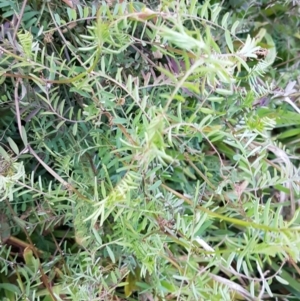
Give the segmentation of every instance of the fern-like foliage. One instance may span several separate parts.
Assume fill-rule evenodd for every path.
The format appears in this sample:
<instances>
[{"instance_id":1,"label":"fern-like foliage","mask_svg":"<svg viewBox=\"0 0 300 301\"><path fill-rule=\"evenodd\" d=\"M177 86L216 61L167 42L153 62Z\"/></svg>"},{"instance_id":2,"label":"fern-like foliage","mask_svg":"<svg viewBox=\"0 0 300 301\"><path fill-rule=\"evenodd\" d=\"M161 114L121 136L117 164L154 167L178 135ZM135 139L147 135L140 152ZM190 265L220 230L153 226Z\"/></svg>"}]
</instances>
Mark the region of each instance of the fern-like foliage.
<instances>
[{"instance_id":1,"label":"fern-like foliage","mask_svg":"<svg viewBox=\"0 0 300 301\"><path fill-rule=\"evenodd\" d=\"M32 58L32 54L33 48L32 50L33 44L33 37L31 33L27 31L28 32L21 33L20 31L17 36L19 41L22 48L22 52L23 52L26 58L30 59Z\"/></svg>"},{"instance_id":2,"label":"fern-like foliage","mask_svg":"<svg viewBox=\"0 0 300 301\"><path fill-rule=\"evenodd\" d=\"M297 83L291 83L281 94L277 76L272 67L277 58L278 44L268 25L243 20L239 12L242 8L227 12L215 1L189 1L181 0L147 4L122 1L112 4L108 1L99 6L89 2L72 8L44 2L39 14L34 3L27 3L23 12L12 2L7 1L0 5L7 18L16 11L22 18L15 43L9 30L0 48L1 100L6 106L1 112L0 208L6 214L0 214L0 237L5 247L0 250L1 282L0 293L13 299L48 300L107 300L131 298L158 300L257 300L275 298L286 290L297 299L299 286L292 276L299 259L299 174L296 138L292 146L284 139L299 135L297 114L277 106L287 94L291 99L297 92ZM248 2L246 15L256 10ZM290 127L287 132L277 134L286 127ZM292 264L285 268L287 260Z\"/></svg>"}]
</instances>

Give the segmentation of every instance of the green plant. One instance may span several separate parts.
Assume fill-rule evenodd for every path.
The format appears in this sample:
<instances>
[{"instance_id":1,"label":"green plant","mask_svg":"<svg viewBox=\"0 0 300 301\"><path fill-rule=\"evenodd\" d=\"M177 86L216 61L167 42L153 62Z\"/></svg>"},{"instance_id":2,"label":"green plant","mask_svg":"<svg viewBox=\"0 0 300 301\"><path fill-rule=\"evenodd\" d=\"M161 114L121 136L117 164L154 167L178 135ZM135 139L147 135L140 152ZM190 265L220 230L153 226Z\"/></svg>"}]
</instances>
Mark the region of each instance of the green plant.
<instances>
[{"instance_id":1,"label":"green plant","mask_svg":"<svg viewBox=\"0 0 300 301\"><path fill-rule=\"evenodd\" d=\"M140 3L125 2L97 6L91 4L54 10L56 3L45 3L34 21L24 18L15 40L7 32L0 49L0 73L6 98L0 98L17 121L15 126L10 116L3 120L1 155L0 184L2 217L0 236L5 247L1 250L1 293L11 300L113 300L140 300L257 300L276 298L285 293L297 299L299 295L297 280L293 279L299 256L299 211L296 206L299 195L299 171L295 145L281 144L284 138L294 136L288 131L276 137L273 132L283 126L299 125L298 108L290 99L294 97L296 84L287 86L284 91L278 90L278 82L271 81L278 48L268 27L256 26L254 35L240 36L244 21L236 14L225 13L219 4L178 1L166 1L146 7ZM13 7L6 2L2 7L9 17ZM268 107L263 107L262 98L273 99ZM34 7L35 3L25 6L24 14Z\"/></svg>"}]
</instances>

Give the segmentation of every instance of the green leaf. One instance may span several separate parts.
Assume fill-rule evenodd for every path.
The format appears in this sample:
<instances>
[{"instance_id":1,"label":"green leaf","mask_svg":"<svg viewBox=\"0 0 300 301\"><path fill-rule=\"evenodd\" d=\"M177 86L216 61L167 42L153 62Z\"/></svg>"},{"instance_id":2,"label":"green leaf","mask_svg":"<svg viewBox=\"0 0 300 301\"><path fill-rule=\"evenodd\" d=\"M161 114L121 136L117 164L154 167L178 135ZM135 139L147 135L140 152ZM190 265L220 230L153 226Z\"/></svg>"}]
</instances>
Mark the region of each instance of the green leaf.
<instances>
[{"instance_id":1,"label":"green leaf","mask_svg":"<svg viewBox=\"0 0 300 301\"><path fill-rule=\"evenodd\" d=\"M225 39L228 47L231 53L234 53L234 49L232 40L231 36L231 32L230 34L229 30L225 30Z\"/></svg>"},{"instance_id":2,"label":"green leaf","mask_svg":"<svg viewBox=\"0 0 300 301\"><path fill-rule=\"evenodd\" d=\"M20 154L19 153L19 150L17 144L9 137L8 136L7 140L12 150L13 150L16 155Z\"/></svg>"},{"instance_id":3,"label":"green leaf","mask_svg":"<svg viewBox=\"0 0 300 301\"><path fill-rule=\"evenodd\" d=\"M25 12L22 18L23 23L24 22L28 22L26 21L33 19L34 16L38 15L38 12L36 11L29 11Z\"/></svg>"},{"instance_id":4,"label":"green leaf","mask_svg":"<svg viewBox=\"0 0 300 301\"><path fill-rule=\"evenodd\" d=\"M105 247L112 262L115 263L116 262L114 253L113 252L109 246L107 246Z\"/></svg>"},{"instance_id":5,"label":"green leaf","mask_svg":"<svg viewBox=\"0 0 300 301\"><path fill-rule=\"evenodd\" d=\"M55 13L54 15L55 21L56 21L58 26L62 25L61 22L60 16L59 15Z\"/></svg>"},{"instance_id":6,"label":"green leaf","mask_svg":"<svg viewBox=\"0 0 300 301\"><path fill-rule=\"evenodd\" d=\"M276 121L276 127L284 127L294 125L300 125L300 114L293 112L282 110L280 109L260 108L257 111L259 117L266 117L277 120Z\"/></svg>"},{"instance_id":7,"label":"green leaf","mask_svg":"<svg viewBox=\"0 0 300 301\"><path fill-rule=\"evenodd\" d=\"M20 289L15 285L11 283L8 283L9 280L5 277L6 279L5 283L2 278L1 280L0 287L0 293L2 289L3 291L4 289L5 296L10 298L8 299L10 300L16 300L15 298L15 294L20 295L21 293Z\"/></svg>"},{"instance_id":8,"label":"green leaf","mask_svg":"<svg viewBox=\"0 0 300 301\"><path fill-rule=\"evenodd\" d=\"M285 285L289 285L289 282L284 279L281 277L277 275L275 275L276 280L281 283Z\"/></svg>"},{"instance_id":9,"label":"green leaf","mask_svg":"<svg viewBox=\"0 0 300 301\"><path fill-rule=\"evenodd\" d=\"M277 136L278 139L282 139L289 138L296 136L298 136L300 133L300 128L296 128L294 129L290 129L285 131Z\"/></svg>"},{"instance_id":10,"label":"green leaf","mask_svg":"<svg viewBox=\"0 0 300 301\"><path fill-rule=\"evenodd\" d=\"M25 147L28 145L27 134L26 130L24 126L21 126L21 138L23 143Z\"/></svg>"},{"instance_id":11,"label":"green leaf","mask_svg":"<svg viewBox=\"0 0 300 301\"><path fill-rule=\"evenodd\" d=\"M74 136L76 136L78 129L78 123L76 122L73 126L73 128L72 132Z\"/></svg>"},{"instance_id":12,"label":"green leaf","mask_svg":"<svg viewBox=\"0 0 300 301\"><path fill-rule=\"evenodd\" d=\"M127 276L126 279L126 283L127 283L124 287L124 292L126 297L129 297L133 292L137 290L137 282L140 282L140 268L136 268L134 271L134 273L130 272Z\"/></svg>"},{"instance_id":13,"label":"green leaf","mask_svg":"<svg viewBox=\"0 0 300 301\"><path fill-rule=\"evenodd\" d=\"M0 155L6 160L10 160L10 156L8 154L0 144Z\"/></svg>"}]
</instances>

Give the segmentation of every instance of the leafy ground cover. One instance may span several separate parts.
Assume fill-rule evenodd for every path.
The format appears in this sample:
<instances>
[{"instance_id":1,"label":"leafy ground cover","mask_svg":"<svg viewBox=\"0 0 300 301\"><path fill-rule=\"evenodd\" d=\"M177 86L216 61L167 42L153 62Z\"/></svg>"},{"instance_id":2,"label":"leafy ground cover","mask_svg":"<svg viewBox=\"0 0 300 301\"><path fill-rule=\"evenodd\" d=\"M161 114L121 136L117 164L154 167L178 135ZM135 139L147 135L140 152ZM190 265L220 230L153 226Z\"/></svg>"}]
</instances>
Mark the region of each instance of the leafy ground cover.
<instances>
[{"instance_id":1,"label":"leafy ground cover","mask_svg":"<svg viewBox=\"0 0 300 301\"><path fill-rule=\"evenodd\" d=\"M300 115L299 102L299 20L300 6L298 1L227 1L150 1L146 2L116 1L91 2L25 1L21 2L4 0L0 2L1 20L0 45L0 242L0 300L299 300L300 219L298 206L300 181L299 168Z\"/></svg>"}]
</instances>

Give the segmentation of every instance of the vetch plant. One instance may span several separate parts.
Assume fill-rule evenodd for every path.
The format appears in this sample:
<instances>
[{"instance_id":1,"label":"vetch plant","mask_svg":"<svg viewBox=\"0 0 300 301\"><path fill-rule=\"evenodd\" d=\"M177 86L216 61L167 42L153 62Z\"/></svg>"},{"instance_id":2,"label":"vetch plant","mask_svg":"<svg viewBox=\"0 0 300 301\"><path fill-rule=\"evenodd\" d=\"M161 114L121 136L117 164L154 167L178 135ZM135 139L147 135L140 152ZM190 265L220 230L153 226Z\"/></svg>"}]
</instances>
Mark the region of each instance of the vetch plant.
<instances>
[{"instance_id":1,"label":"vetch plant","mask_svg":"<svg viewBox=\"0 0 300 301\"><path fill-rule=\"evenodd\" d=\"M1 280L0 292L8 299L66 300L261 300L298 297L297 266L299 259L299 172L296 141L289 138L297 137L299 120L296 98L298 83L290 81L281 91L277 72L273 67L278 55L276 39L267 25L255 25L256 32L245 31L244 26L252 26L251 21L238 15L239 11L225 12L221 5L208 1L201 4L195 1L169 1L151 5L124 1L97 5L89 2L69 8L54 3L44 3L40 15L35 9L30 22L29 11L35 4L26 2L22 12L6 2L1 6L7 17L18 11L21 22L14 39L10 31L3 32L4 41L0 46L1 101L12 113L1 120L1 162L0 185L1 196L0 235L2 247L0 252Z\"/></svg>"}]
</instances>

